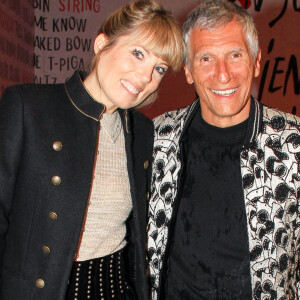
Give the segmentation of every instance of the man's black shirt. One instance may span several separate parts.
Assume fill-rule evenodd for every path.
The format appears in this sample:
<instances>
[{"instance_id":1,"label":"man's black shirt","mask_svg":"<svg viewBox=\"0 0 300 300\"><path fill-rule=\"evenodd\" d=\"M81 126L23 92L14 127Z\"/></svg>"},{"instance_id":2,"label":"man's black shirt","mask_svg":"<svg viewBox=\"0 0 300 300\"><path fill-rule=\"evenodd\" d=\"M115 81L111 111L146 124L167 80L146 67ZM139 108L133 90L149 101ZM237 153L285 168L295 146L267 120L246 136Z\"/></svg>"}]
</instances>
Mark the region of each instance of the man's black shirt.
<instances>
[{"instance_id":1,"label":"man's black shirt","mask_svg":"<svg viewBox=\"0 0 300 300\"><path fill-rule=\"evenodd\" d=\"M220 128L209 125L202 119L200 109L195 116L186 132L185 149L186 160L185 167L185 177L181 197L176 219L169 260L167 262L167 271L165 283L163 287L166 300L230 299L243 300L251 299L251 284L247 224L240 166L240 153L247 129L247 120L240 124L227 128Z\"/></svg>"}]
</instances>

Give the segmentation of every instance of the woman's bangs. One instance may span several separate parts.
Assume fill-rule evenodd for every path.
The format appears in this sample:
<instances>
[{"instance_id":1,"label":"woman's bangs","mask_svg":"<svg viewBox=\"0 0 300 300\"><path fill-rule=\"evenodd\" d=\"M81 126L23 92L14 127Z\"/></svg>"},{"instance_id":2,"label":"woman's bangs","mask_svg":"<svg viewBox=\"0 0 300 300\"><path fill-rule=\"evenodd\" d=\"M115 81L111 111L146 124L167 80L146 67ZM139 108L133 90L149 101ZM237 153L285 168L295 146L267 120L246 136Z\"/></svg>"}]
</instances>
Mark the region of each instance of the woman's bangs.
<instances>
[{"instance_id":1,"label":"woman's bangs","mask_svg":"<svg viewBox=\"0 0 300 300\"><path fill-rule=\"evenodd\" d=\"M133 38L136 39L141 43L142 43L146 50L151 52L162 59L175 70L179 67L176 67L181 64L181 59L180 55L174 55L174 53L181 53L182 49L178 45L175 37L171 30L170 26L167 24L154 24L149 25L145 26L140 26Z\"/></svg>"}]
</instances>

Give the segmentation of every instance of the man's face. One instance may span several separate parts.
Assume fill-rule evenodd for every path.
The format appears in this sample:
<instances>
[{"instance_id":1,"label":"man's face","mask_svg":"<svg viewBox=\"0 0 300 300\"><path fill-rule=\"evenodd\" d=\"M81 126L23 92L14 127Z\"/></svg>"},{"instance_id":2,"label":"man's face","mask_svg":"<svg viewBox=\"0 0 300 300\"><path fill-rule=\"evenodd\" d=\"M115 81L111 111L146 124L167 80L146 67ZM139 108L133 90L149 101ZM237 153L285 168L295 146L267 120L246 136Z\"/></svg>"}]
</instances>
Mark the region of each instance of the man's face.
<instances>
[{"instance_id":1,"label":"man's face","mask_svg":"<svg viewBox=\"0 0 300 300\"><path fill-rule=\"evenodd\" d=\"M185 65L185 71L188 84L194 83L197 92L200 98L201 109L203 118L208 123L220 127L228 127L240 123L248 118L250 109L250 91L253 78L258 76L260 71L260 53L254 62L241 25L237 21L233 20L224 27L212 31L195 29L191 34L189 49L189 68Z\"/></svg>"}]
</instances>

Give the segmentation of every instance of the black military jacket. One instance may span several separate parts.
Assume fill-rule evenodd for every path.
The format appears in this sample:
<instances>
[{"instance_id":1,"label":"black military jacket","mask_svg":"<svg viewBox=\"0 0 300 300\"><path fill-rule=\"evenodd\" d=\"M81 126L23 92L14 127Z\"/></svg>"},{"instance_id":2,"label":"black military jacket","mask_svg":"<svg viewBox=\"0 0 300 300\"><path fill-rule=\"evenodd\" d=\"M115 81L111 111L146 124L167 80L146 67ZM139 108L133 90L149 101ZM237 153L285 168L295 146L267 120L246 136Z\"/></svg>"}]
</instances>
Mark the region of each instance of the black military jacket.
<instances>
[{"instance_id":1,"label":"black military jacket","mask_svg":"<svg viewBox=\"0 0 300 300\"><path fill-rule=\"evenodd\" d=\"M99 130L100 117L104 109L103 105L93 100L84 87L78 70L65 84L49 85L21 85L7 88L0 102L0 277L0 300L24 299L29 300L64 299L68 281L78 241L80 236L90 190ZM146 280L145 246L146 240L146 212L151 163L153 139L153 123L140 113L132 109L119 111L123 124L133 210L128 220L128 229L130 276L139 299L146 299L148 295Z\"/></svg>"}]
</instances>

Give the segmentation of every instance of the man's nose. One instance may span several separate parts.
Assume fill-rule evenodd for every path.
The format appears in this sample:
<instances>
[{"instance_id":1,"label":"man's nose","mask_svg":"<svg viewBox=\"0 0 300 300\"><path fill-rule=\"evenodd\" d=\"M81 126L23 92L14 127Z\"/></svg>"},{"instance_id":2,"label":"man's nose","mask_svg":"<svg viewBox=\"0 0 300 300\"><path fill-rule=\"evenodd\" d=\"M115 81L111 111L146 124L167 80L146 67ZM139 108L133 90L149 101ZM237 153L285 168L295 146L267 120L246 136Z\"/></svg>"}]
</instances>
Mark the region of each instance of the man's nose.
<instances>
[{"instance_id":1,"label":"man's nose","mask_svg":"<svg viewBox=\"0 0 300 300\"><path fill-rule=\"evenodd\" d=\"M229 82L231 78L230 69L230 68L228 64L225 60L219 60L216 66L216 74L217 80L221 83L225 84Z\"/></svg>"}]
</instances>

